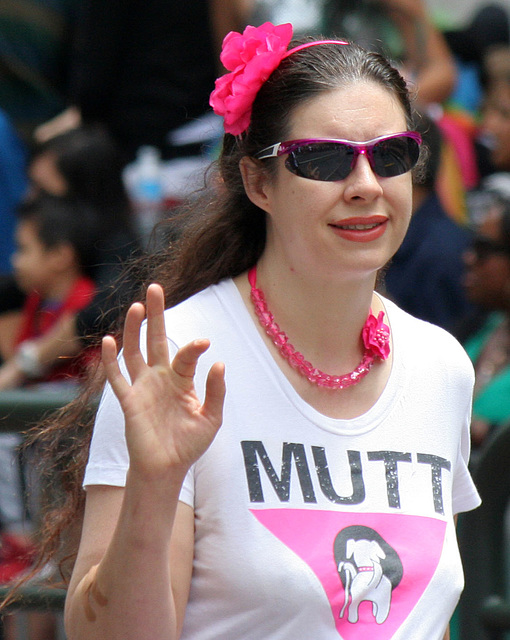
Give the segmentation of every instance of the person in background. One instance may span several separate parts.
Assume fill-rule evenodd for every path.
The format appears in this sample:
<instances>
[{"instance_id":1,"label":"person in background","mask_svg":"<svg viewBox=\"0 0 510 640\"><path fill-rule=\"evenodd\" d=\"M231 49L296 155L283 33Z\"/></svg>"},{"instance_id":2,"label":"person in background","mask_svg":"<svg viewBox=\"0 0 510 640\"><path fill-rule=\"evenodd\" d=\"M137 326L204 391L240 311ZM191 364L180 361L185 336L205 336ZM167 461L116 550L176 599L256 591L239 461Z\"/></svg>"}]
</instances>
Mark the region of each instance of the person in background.
<instances>
[{"instance_id":1,"label":"person in background","mask_svg":"<svg viewBox=\"0 0 510 640\"><path fill-rule=\"evenodd\" d=\"M375 2L359 2L355 0L326 0L324 4L321 30L329 35L334 35L356 41L366 47L378 51L398 61L400 70L409 82L416 95L417 103L422 111L430 104L443 103L450 95L455 85L456 77L455 63L441 31L434 23L424 0L379 0Z\"/></svg>"},{"instance_id":2,"label":"person in background","mask_svg":"<svg viewBox=\"0 0 510 640\"><path fill-rule=\"evenodd\" d=\"M217 56L223 36L231 29L241 27L245 0L194 0L184 3L170 3L166 0L113 0L106 4L101 0L80 0L80 14L70 69L70 84L68 106L62 113L36 129L35 140L44 142L61 133L80 126L100 125L109 133L116 145L126 166L125 175L144 249L155 223L180 203L183 194L189 194L190 186L202 183L202 174L217 151L221 137L221 122L213 116L208 101L217 71Z\"/></svg>"},{"instance_id":3,"label":"person in background","mask_svg":"<svg viewBox=\"0 0 510 640\"><path fill-rule=\"evenodd\" d=\"M65 468L68 501L53 510L50 536L54 545L62 528L80 520L85 483L86 500L81 540L66 603L66 632L69 640L104 637L114 640L147 637L156 640L223 638L302 640L332 640L351 631L369 637L381 629L394 640L444 640L462 585L462 569L455 536L454 514L477 507L479 500L468 471L470 406L473 371L465 352L450 333L410 316L374 291L377 274L401 245L412 213L412 170L419 164L421 137L415 130L406 82L384 57L342 40L292 40L292 26L266 24L226 36L221 59L229 72L218 80L210 102L224 119L225 135L219 165L203 198L191 201L194 213L175 247L153 258L146 298L147 324L144 305L134 302L125 319L120 364L114 337L103 340L103 365L108 379L89 448L90 431L79 417L83 396L35 437L49 455L63 441L70 442L74 471ZM376 571L385 585L380 598L361 589ZM377 599L378 605L358 610L361 599Z\"/></svg>"},{"instance_id":4,"label":"person in background","mask_svg":"<svg viewBox=\"0 0 510 640\"><path fill-rule=\"evenodd\" d=\"M481 117L479 129L479 144L477 148L481 180L494 173L510 171L510 77L505 73L496 73L492 76L486 89L485 96L481 112Z\"/></svg>"},{"instance_id":5,"label":"person in background","mask_svg":"<svg viewBox=\"0 0 510 640\"><path fill-rule=\"evenodd\" d=\"M18 308L22 305L23 295L16 286L12 278L12 267L11 258L15 248L16 209L26 194L28 187L28 177L27 173L28 159L28 152L7 114L0 108L0 362L10 355L10 347L12 343L12 336L18 321Z\"/></svg>"},{"instance_id":6,"label":"person in background","mask_svg":"<svg viewBox=\"0 0 510 640\"><path fill-rule=\"evenodd\" d=\"M9 116L17 132L28 147L32 147L34 129L59 114L69 101L69 68L78 12L82 0L12 0L0 2L0 106Z\"/></svg>"},{"instance_id":7,"label":"person in background","mask_svg":"<svg viewBox=\"0 0 510 640\"><path fill-rule=\"evenodd\" d=\"M84 348L90 347L97 336L109 330L116 323L119 309L123 300L128 298L136 285L135 276L125 277L120 276L126 264L139 252L139 239L135 228L131 206L122 177L123 164L117 145L103 127L93 125L76 128L55 137L40 145L32 156L28 169L33 193L46 193L58 197L71 198L85 203L97 212L100 229L95 236L95 261L91 273L95 283L95 294L83 308L73 311L67 310L47 333L33 341L33 357L41 369L50 369L62 358L73 357Z\"/></svg>"},{"instance_id":8,"label":"person in background","mask_svg":"<svg viewBox=\"0 0 510 640\"><path fill-rule=\"evenodd\" d=\"M417 105L424 111L431 104L443 104L450 96L455 86L457 76L454 60L441 32L434 24L424 0L381 0L398 29L403 41L402 72L415 88Z\"/></svg>"},{"instance_id":9,"label":"person in background","mask_svg":"<svg viewBox=\"0 0 510 640\"><path fill-rule=\"evenodd\" d=\"M465 255L465 289L470 300L486 312L482 324L462 342L475 367L475 381L472 424L471 429L473 446L479 450L489 434L510 419L510 198L493 190L491 204L487 208L484 219L478 220L476 233L470 248Z\"/></svg>"},{"instance_id":10,"label":"person in background","mask_svg":"<svg viewBox=\"0 0 510 640\"><path fill-rule=\"evenodd\" d=\"M11 273L12 269L10 259L14 250L14 241L16 218L16 208L26 194L28 186L27 170L28 160L28 151L20 138L7 114L0 108L0 278Z\"/></svg>"},{"instance_id":11,"label":"person in background","mask_svg":"<svg viewBox=\"0 0 510 640\"><path fill-rule=\"evenodd\" d=\"M94 296L95 284L91 277L91 267L96 261L94 246L97 240L98 226L97 213L79 201L43 194L19 206L16 239L17 247L13 257L14 274L17 284L26 294L12 355L0 368L0 389L16 387L27 381L44 381L65 380L83 373L84 359L79 363L74 359L65 359L56 362L52 368L42 371L34 357L34 341L47 333L64 314L75 313L88 305Z\"/></svg>"},{"instance_id":12,"label":"person in background","mask_svg":"<svg viewBox=\"0 0 510 640\"><path fill-rule=\"evenodd\" d=\"M28 171L34 191L40 190L57 195L69 195L88 203L97 209L101 216L107 218L104 223L109 225L109 233L118 227L124 227L132 234L130 215L130 203L122 181L123 162L119 149L108 130L102 125L90 125L76 128L37 145L31 155Z\"/></svg>"},{"instance_id":13,"label":"person in background","mask_svg":"<svg viewBox=\"0 0 510 640\"><path fill-rule=\"evenodd\" d=\"M457 70L457 81L455 89L450 97L450 101L453 107L461 109L477 118L482 105L488 78L487 58L495 48L506 47L510 44L510 19L508 9L502 3L487 2L477 7L468 23L460 29L445 29L443 35L450 50L454 56Z\"/></svg>"},{"instance_id":14,"label":"person in background","mask_svg":"<svg viewBox=\"0 0 510 640\"><path fill-rule=\"evenodd\" d=\"M419 117L417 129L421 134L428 151L425 168L422 174L413 183L413 213L406 237L384 273L383 281L386 293L403 309L415 316L438 325L454 333L459 323L471 310L463 285L464 266L463 255L470 243L472 235L467 227L457 224L443 209L436 190L437 178L441 166L442 152L442 132L431 118L423 114Z\"/></svg>"},{"instance_id":15,"label":"person in background","mask_svg":"<svg viewBox=\"0 0 510 640\"><path fill-rule=\"evenodd\" d=\"M84 375L96 352L84 351L75 357L57 361L53 367L42 370L33 356L34 342L50 330L64 314L75 313L89 304L94 295L95 285L90 275L91 265L96 262L94 246L97 239L98 217L95 211L77 200L40 194L19 206L16 232L16 250L13 256L14 275L17 283L26 296L11 349L12 356L0 366L0 390L29 386L35 384L76 384ZM28 571L34 559L33 525L38 515L28 510L23 479L30 476L33 482L32 491L38 491L36 477L28 467L34 460L28 456L25 465L21 465L18 449L23 437L18 433L1 432L0 438L0 583L5 584ZM46 640L54 635L54 616L30 614L29 619L32 640ZM7 616L4 621L8 640L15 637L11 617Z\"/></svg>"},{"instance_id":16,"label":"person in background","mask_svg":"<svg viewBox=\"0 0 510 640\"><path fill-rule=\"evenodd\" d=\"M170 3L166 0L114 0L106 4L101 0L81 0L79 19L70 74L69 107L54 120L47 122L36 131L36 139L42 141L78 124L100 124L107 128L122 152L126 163L133 161L139 148L147 145L158 148L164 160L201 153L200 145L172 145L171 139L172 132L210 111L208 100L217 71L216 52L224 35L232 28L239 28L243 13L238 0L191 0L185 3Z\"/></svg>"}]
</instances>

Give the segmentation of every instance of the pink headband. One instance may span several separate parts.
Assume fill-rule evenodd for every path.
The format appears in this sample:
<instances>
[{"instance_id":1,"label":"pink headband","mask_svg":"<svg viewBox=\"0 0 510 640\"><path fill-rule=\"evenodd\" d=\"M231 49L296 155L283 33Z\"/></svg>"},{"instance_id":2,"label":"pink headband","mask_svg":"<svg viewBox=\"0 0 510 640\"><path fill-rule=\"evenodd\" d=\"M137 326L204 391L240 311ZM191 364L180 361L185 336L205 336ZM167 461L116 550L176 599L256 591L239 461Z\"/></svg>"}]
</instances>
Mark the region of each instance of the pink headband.
<instances>
[{"instance_id":1,"label":"pink headband","mask_svg":"<svg viewBox=\"0 0 510 640\"><path fill-rule=\"evenodd\" d=\"M317 41L313 41L302 44L295 47L287 51L283 57L283 59L288 57L289 55L306 48L313 46L324 44L329 44L346 45L350 44L346 41L340 40L319 40Z\"/></svg>"},{"instance_id":2,"label":"pink headband","mask_svg":"<svg viewBox=\"0 0 510 640\"><path fill-rule=\"evenodd\" d=\"M210 104L215 113L224 117L224 131L238 136L247 129L250 123L253 102L260 88L283 59L296 52L309 47L324 44L334 44L345 45L349 43L339 40L321 40L308 42L286 50L292 38L292 24L273 25L269 21L259 27L247 26L242 34L232 31L224 38L220 58L221 62L229 72L216 80L215 88L210 97Z\"/></svg>"}]
</instances>

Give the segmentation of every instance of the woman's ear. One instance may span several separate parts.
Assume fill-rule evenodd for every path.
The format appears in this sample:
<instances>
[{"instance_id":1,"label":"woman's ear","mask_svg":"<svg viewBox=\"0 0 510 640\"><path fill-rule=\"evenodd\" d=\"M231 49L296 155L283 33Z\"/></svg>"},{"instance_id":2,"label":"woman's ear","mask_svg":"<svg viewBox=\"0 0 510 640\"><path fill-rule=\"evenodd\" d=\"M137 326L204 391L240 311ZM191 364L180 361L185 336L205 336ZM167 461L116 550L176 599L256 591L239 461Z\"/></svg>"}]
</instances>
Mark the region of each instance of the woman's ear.
<instances>
[{"instance_id":1,"label":"woman's ear","mask_svg":"<svg viewBox=\"0 0 510 640\"><path fill-rule=\"evenodd\" d=\"M245 190L249 199L257 206L268 213L270 213L270 206L267 188L270 182L270 178L267 172L263 167L261 162L247 156L245 156L241 159L239 164Z\"/></svg>"}]
</instances>

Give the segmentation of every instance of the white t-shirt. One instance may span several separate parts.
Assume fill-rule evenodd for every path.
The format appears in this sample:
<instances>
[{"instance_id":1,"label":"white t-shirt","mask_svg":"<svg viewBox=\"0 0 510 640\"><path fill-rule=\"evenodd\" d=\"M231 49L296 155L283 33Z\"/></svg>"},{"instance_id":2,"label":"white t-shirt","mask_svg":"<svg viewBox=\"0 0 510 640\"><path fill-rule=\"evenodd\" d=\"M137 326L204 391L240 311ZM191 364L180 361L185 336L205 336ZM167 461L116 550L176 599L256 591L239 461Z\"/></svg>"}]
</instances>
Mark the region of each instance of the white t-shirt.
<instances>
[{"instance_id":1,"label":"white t-shirt","mask_svg":"<svg viewBox=\"0 0 510 640\"><path fill-rule=\"evenodd\" d=\"M223 426L210 448L188 473L180 498L195 509L195 553L191 590L182 637L187 640L359 640L441 640L464 584L452 515L475 508L480 502L468 471L470 406L474 373L469 359L456 340L442 329L416 319L384 299L394 343L392 372L380 398L368 412L351 420L332 419L317 412L299 396L278 367L257 330L232 280L223 281L166 312L167 332L173 351L195 338L208 337L212 346L200 360L195 381L200 396L209 367L217 360L225 362L227 389ZM124 485L128 463L122 414L112 391L107 387L99 410L84 484Z\"/></svg>"}]
</instances>

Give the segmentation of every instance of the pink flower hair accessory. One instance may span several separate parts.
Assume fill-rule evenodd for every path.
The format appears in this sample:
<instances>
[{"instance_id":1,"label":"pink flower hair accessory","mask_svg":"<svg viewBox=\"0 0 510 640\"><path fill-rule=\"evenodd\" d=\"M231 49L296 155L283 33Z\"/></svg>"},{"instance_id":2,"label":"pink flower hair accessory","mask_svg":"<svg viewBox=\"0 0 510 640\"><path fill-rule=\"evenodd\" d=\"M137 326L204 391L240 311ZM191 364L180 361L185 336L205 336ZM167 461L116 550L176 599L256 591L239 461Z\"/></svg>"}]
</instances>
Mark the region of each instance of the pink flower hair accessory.
<instances>
[{"instance_id":1,"label":"pink flower hair accessory","mask_svg":"<svg viewBox=\"0 0 510 640\"><path fill-rule=\"evenodd\" d=\"M224 128L227 133L238 135L247 129L250 123L252 104L260 88L278 66L283 58L292 37L292 24L272 25L269 21L259 27L247 26L243 33L231 32L224 38L220 58L223 65L231 72L216 79L215 88L210 97L210 103L215 113L224 117Z\"/></svg>"},{"instance_id":2,"label":"pink flower hair accessory","mask_svg":"<svg viewBox=\"0 0 510 640\"><path fill-rule=\"evenodd\" d=\"M247 26L242 34L234 31L227 34L223 41L220 59L225 68L230 72L217 79L209 102L215 113L223 117L225 132L238 136L247 129L250 123L253 102L259 90L283 59L292 53L311 46L325 43L348 44L344 41L330 40L314 41L302 44L290 50L286 50L292 38L293 30L291 23L277 25L267 22L258 27Z\"/></svg>"}]
</instances>

